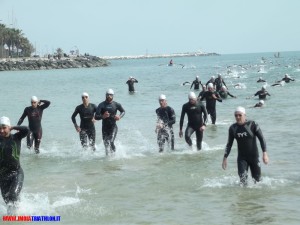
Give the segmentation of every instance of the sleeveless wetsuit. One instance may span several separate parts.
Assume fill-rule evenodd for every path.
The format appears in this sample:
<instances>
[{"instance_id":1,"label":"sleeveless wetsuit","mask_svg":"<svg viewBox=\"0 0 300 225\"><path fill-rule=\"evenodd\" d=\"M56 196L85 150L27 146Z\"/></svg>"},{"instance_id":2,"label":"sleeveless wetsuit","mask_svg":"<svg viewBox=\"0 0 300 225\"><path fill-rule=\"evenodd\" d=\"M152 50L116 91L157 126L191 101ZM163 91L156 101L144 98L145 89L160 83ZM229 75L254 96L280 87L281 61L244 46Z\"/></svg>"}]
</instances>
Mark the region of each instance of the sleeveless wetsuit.
<instances>
[{"instance_id":1,"label":"sleeveless wetsuit","mask_svg":"<svg viewBox=\"0 0 300 225\"><path fill-rule=\"evenodd\" d=\"M95 104L89 103L87 107L84 106L84 104L78 105L75 109L74 114L73 112L71 119L76 129L78 126L76 122L76 118L77 114L79 114L81 119L80 124L81 132L80 130L79 135L82 147L87 148L87 137L89 140L90 145L94 151L95 149L95 143L96 133L95 129L94 122L92 121L96 112L97 107Z\"/></svg>"},{"instance_id":2,"label":"sleeveless wetsuit","mask_svg":"<svg viewBox=\"0 0 300 225\"><path fill-rule=\"evenodd\" d=\"M180 130L182 130L184 119L185 114L187 114L188 118L188 122L187 127L185 131L185 139L188 145L192 147L192 142L191 138L190 138L193 133L196 132L197 148L199 151L202 147L203 131L200 131L200 127L206 124L207 118L207 112L204 105L200 102L197 102L195 106L189 102L183 105L180 120Z\"/></svg>"},{"instance_id":3,"label":"sleeveless wetsuit","mask_svg":"<svg viewBox=\"0 0 300 225\"><path fill-rule=\"evenodd\" d=\"M13 128L19 132L12 134L8 137L0 137L0 183L1 193L4 200L6 204L10 202L13 203L17 201L18 197L23 185L24 174L19 161L21 148L21 140L28 135L29 131L28 127L24 126L18 126Z\"/></svg>"},{"instance_id":4,"label":"sleeveless wetsuit","mask_svg":"<svg viewBox=\"0 0 300 225\"><path fill-rule=\"evenodd\" d=\"M171 149L174 150L174 134L172 126L176 122L176 118L174 110L169 106L167 106L164 108L161 107L156 109L156 112L158 119L162 121L165 126L158 131L157 136L157 140L159 147L159 152L161 152L164 150L164 146L166 139L169 140L169 136L171 136Z\"/></svg>"},{"instance_id":5,"label":"sleeveless wetsuit","mask_svg":"<svg viewBox=\"0 0 300 225\"><path fill-rule=\"evenodd\" d=\"M230 153L233 143L234 139L236 139L238 147L238 155L237 159L238 167L238 173L242 184L247 184L247 174L249 166L251 171L252 176L256 181L260 181L261 173L259 158L258 148L256 142L256 137L259 139L262 150L264 153L266 150L266 143L260 128L256 122L249 120L243 125L239 125L236 123L231 125L229 129L228 141L226 146L225 151L224 157L227 158Z\"/></svg>"},{"instance_id":6,"label":"sleeveless wetsuit","mask_svg":"<svg viewBox=\"0 0 300 225\"><path fill-rule=\"evenodd\" d=\"M50 106L50 101L45 100L41 100L39 101L44 104L40 105L39 105L35 108L31 107L33 106L27 107L25 108L23 113L17 124L17 125L21 125L26 116L28 117L29 126L30 132L27 136L27 147L30 148L32 147L34 141L34 146L36 154L37 153L39 153L39 148L42 137L42 128L41 123L43 112L43 110Z\"/></svg>"}]
</instances>

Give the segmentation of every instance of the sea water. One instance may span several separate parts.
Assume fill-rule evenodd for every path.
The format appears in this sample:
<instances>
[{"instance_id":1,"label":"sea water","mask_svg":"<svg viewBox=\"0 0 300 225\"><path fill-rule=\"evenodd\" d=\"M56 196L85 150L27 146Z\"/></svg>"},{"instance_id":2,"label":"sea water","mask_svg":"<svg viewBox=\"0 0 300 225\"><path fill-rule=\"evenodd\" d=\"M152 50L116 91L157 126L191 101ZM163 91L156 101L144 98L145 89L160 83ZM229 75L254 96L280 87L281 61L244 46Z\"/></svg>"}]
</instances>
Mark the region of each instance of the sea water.
<instances>
[{"instance_id":1,"label":"sea water","mask_svg":"<svg viewBox=\"0 0 300 225\"><path fill-rule=\"evenodd\" d=\"M111 66L100 68L56 70L0 72L1 86L1 115L10 117L12 124L16 124L25 107L29 106L31 95L51 101L51 105L44 112L42 122L43 136L39 155L26 148L25 138L22 142L21 162L25 175L18 215L60 216L62 224L299 224L300 202L299 139L300 100L299 96L300 78L300 52L286 52L281 54L281 58L274 58L272 53L229 55L202 57L183 57L173 58L174 66L167 66L170 59L166 58L119 60L111 60ZM269 165L262 164L262 182L255 184L251 181L248 187L240 188L236 164L237 150L235 141L228 162L228 168L225 172L221 167L229 127L234 121L233 111L238 106L245 106L248 119L255 120L260 126L265 137L270 161ZM196 151L195 138L193 135L194 148L189 148L183 138L178 138L179 124L182 105L188 101L187 97L191 86L181 84L187 81L191 83L197 75L204 84L212 76L221 73L232 95L236 95L236 99L229 97L221 103L217 102L217 121L215 126L209 122L204 134L202 151ZM76 106L81 104L81 92L88 92L92 103L97 105L105 99L105 91L111 87L115 92L114 100L122 104L126 112L125 116L117 122L119 129L115 143L117 150L114 157L106 157L101 135L101 121L96 121L96 151L83 150L80 145L79 137L71 121L71 116ZM159 107L158 98L159 94L166 94L169 106L174 108L177 120L174 126L175 138L175 152L167 148L159 154L155 131L156 120L155 109ZM267 81L267 89L271 95L266 101L264 108L251 108L258 102L258 98L248 98L261 89L262 83L257 83L259 76ZM280 80L287 73L297 80L276 88L271 86L276 80ZM129 76L135 77L138 81L135 85L136 93L130 95L126 82ZM0 216L6 215L6 206L1 197L0 202ZM22 124L28 125L27 118ZM184 129L188 118L185 117Z\"/></svg>"}]
</instances>

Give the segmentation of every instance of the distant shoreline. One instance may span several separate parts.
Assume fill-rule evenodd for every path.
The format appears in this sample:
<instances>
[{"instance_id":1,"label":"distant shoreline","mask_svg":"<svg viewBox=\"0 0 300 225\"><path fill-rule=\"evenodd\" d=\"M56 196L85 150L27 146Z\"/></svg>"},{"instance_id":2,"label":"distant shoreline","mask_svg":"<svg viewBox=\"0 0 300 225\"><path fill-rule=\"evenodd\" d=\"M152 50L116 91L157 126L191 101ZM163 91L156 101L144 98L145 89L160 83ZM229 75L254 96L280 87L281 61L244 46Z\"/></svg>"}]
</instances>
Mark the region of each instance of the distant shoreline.
<instances>
[{"instance_id":1,"label":"distant shoreline","mask_svg":"<svg viewBox=\"0 0 300 225\"><path fill-rule=\"evenodd\" d=\"M61 57L60 59L54 58L35 57L25 58L10 58L0 59L0 71L13 71L34 70L45 70L60 69L81 68L104 67L110 65L110 62L105 59L99 57L93 56L73 56L69 57Z\"/></svg>"},{"instance_id":2,"label":"distant shoreline","mask_svg":"<svg viewBox=\"0 0 300 225\"><path fill-rule=\"evenodd\" d=\"M0 71L12 71L35 70L47 70L58 69L81 68L104 67L111 65L108 60L115 60L138 59L165 58L188 57L211 56L217 56L221 55L216 53L194 52L188 52L186 53L160 54L145 55L125 56L103 56L99 57L86 55L84 56L74 56L62 57L59 59L51 57L52 58L38 57L14 58L6 58L0 59Z\"/></svg>"},{"instance_id":3,"label":"distant shoreline","mask_svg":"<svg viewBox=\"0 0 300 225\"><path fill-rule=\"evenodd\" d=\"M126 56L103 56L99 57L108 60L115 60L132 59L138 59L157 58L166 58L185 57L189 57L208 56L218 56L221 54L215 53L196 52L189 52L185 53L181 53L165 54L148 54L144 55Z\"/></svg>"}]
</instances>

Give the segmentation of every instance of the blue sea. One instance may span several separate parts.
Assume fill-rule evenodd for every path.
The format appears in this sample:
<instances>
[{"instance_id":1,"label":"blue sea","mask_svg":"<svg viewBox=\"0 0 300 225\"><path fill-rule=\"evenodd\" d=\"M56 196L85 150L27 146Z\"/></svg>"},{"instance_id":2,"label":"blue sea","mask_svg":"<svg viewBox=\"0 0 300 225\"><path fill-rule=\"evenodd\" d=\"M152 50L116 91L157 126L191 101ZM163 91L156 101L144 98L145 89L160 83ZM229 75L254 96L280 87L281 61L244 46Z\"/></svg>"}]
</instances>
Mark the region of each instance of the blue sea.
<instances>
[{"instance_id":1,"label":"blue sea","mask_svg":"<svg viewBox=\"0 0 300 225\"><path fill-rule=\"evenodd\" d=\"M169 58L110 60L110 67L57 70L0 72L1 86L1 104L0 115L10 117L12 123L16 124L25 107L29 106L31 96L35 95L40 99L50 100L52 105L44 111L42 122L43 136L39 155L26 148L25 138L22 143L21 162L25 175L24 185L21 193L18 214L30 216L61 216L60 224L174 225L181 224L270 224L274 225L291 224L300 225L300 173L299 140L300 100L298 96L300 88L300 52L282 52L277 59L272 53L243 54L197 57L173 57L174 66L168 66ZM183 138L178 138L179 122L182 105L187 102L190 85L181 85L187 81L191 83L197 75L204 84L212 76L221 73L231 93L238 98L229 97L221 103L217 102L217 121L215 126L209 122L204 134L202 151L196 151L195 138L193 135L194 148L189 148ZM240 187L236 164L237 152L236 141L228 159L228 167L225 172L221 167L229 126L235 121L233 113L237 106L245 106L248 119L255 120L260 126L265 137L270 161L268 165L262 164L262 182L255 184L250 181L248 187ZM125 116L118 122L119 131L116 140L116 156L106 157L101 135L101 121L96 122L96 152L81 149L79 137L71 121L71 116L76 106L81 104L81 92L89 92L91 102L97 105L105 99L105 91L111 87L115 93L114 100L121 103L126 112ZM166 94L168 105L174 108L177 120L174 126L175 136L175 152L167 148L159 154L155 131L156 121L155 109L159 107L158 98L159 94ZM267 81L266 87L270 94L263 108L253 108L259 98L248 98L261 89L263 84L256 82L260 76ZM130 95L126 82L129 76L135 77L138 81L135 85L136 93ZM296 80L281 86L271 86L274 82L283 78L286 73ZM6 206L1 197L0 202L0 216L6 215ZM26 118L23 124L28 125Z\"/></svg>"}]
</instances>

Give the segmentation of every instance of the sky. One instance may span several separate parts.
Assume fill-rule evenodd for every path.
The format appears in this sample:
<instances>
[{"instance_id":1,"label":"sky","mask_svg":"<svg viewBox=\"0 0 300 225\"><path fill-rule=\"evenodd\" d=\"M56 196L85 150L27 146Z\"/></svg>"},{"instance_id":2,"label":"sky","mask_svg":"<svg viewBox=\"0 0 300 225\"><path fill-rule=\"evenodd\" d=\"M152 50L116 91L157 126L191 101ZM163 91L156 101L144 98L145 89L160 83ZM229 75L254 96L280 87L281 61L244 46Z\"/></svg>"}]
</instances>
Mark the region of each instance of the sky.
<instances>
[{"instance_id":1,"label":"sky","mask_svg":"<svg viewBox=\"0 0 300 225\"><path fill-rule=\"evenodd\" d=\"M37 54L53 53L58 48L62 48L64 52L68 53L72 50L78 50L82 54L86 53L99 56L126 56L152 54L166 54L201 51L225 54L294 51L299 51L300 32L299 28L300 20L300 0L171 0L59 0L0 0L0 22L7 26L20 29L37 50Z\"/></svg>"}]
</instances>

